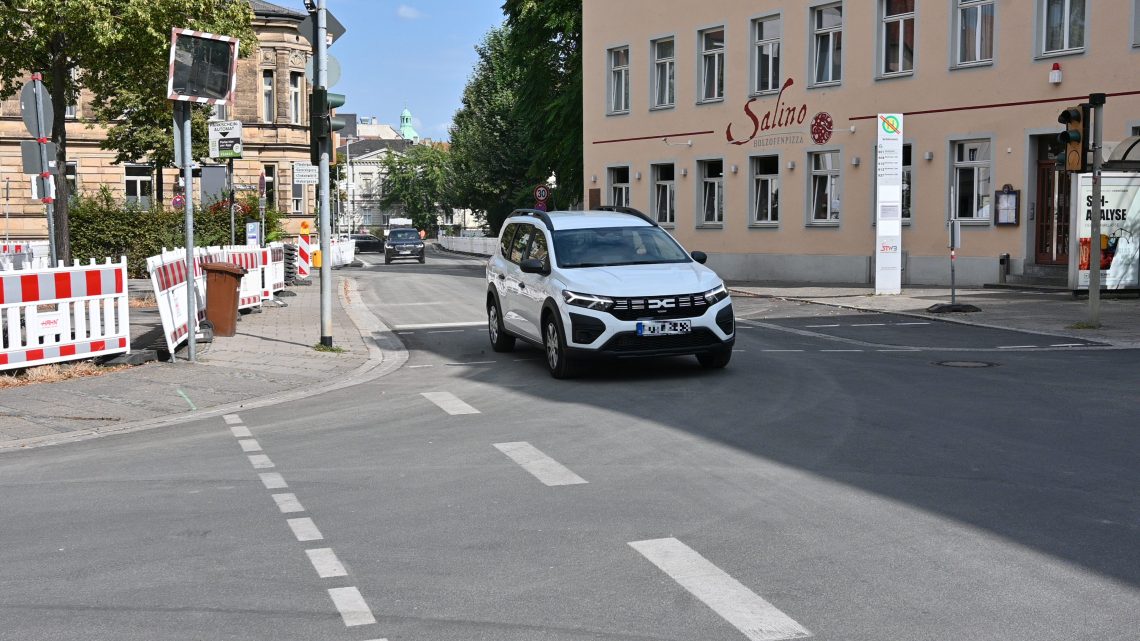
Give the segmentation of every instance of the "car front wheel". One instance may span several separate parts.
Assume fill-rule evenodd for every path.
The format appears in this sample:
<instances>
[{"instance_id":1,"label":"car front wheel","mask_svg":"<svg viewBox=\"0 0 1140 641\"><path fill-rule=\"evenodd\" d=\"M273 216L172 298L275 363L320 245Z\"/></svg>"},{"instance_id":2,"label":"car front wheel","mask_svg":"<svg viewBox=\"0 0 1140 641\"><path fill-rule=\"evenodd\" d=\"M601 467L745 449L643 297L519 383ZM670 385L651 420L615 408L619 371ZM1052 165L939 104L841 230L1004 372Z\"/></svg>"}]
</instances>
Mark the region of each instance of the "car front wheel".
<instances>
[{"instance_id":1,"label":"car front wheel","mask_svg":"<svg viewBox=\"0 0 1140 641\"><path fill-rule=\"evenodd\" d=\"M489 302L487 310L488 318L488 333L492 348L496 352L508 352L513 349L515 342L515 338L506 333L498 303L499 302L493 300Z\"/></svg>"},{"instance_id":2,"label":"car front wheel","mask_svg":"<svg viewBox=\"0 0 1140 641\"><path fill-rule=\"evenodd\" d=\"M546 359L549 372L555 379L563 379L572 377L574 373L574 368L566 355L565 341L561 327L553 314L547 316L544 325L544 347L546 354Z\"/></svg>"}]
</instances>

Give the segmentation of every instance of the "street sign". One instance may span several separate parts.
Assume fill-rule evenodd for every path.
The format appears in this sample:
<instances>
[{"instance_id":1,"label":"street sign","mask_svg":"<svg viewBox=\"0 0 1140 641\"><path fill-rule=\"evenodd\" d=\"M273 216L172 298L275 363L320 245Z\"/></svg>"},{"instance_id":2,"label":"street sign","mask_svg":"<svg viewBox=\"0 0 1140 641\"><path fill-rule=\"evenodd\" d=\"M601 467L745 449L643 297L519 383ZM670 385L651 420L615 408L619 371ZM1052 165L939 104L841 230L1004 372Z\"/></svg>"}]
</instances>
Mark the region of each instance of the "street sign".
<instances>
[{"instance_id":1,"label":"street sign","mask_svg":"<svg viewBox=\"0 0 1140 641\"><path fill-rule=\"evenodd\" d=\"M318 167L309 163L299 162L294 162L292 174L293 178L292 184L296 185L315 185L319 184L319 176Z\"/></svg>"},{"instance_id":2,"label":"street sign","mask_svg":"<svg viewBox=\"0 0 1140 641\"><path fill-rule=\"evenodd\" d=\"M547 204L545 200L540 200L535 203L534 209L541 211L547 211Z\"/></svg>"},{"instance_id":3,"label":"street sign","mask_svg":"<svg viewBox=\"0 0 1140 641\"><path fill-rule=\"evenodd\" d=\"M336 85L341 78L341 66L338 60L330 54L327 57L327 75L326 88L330 88ZM306 64L306 78L310 83L315 84L315 77L314 58L311 58Z\"/></svg>"},{"instance_id":4,"label":"street sign","mask_svg":"<svg viewBox=\"0 0 1140 641\"><path fill-rule=\"evenodd\" d=\"M246 246L260 246L260 223L256 222L250 222L246 224Z\"/></svg>"},{"instance_id":5,"label":"street sign","mask_svg":"<svg viewBox=\"0 0 1140 641\"><path fill-rule=\"evenodd\" d=\"M56 190L55 181L52 177L33 176L31 179L31 191L33 200L42 200L46 198L56 199Z\"/></svg>"},{"instance_id":6,"label":"street sign","mask_svg":"<svg viewBox=\"0 0 1140 641\"><path fill-rule=\"evenodd\" d=\"M544 202L548 200L549 194L549 189L545 184L541 184L534 187L533 194L535 199L540 202Z\"/></svg>"},{"instance_id":7,"label":"street sign","mask_svg":"<svg viewBox=\"0 0 1140 641\"><path fill-rule=\"evenodd\" d=\"M264 198L266 191L266 177L264 172L261 172L259 176L258 187L258 192L260 197Z\"/></svg>"},{"instance_id":8,"label":"street sign","mask_svg":"<svg viewBox=\"0 0 1140 641\"><path fill-rule=\"evenodd\" d=\"M326 24L328 44L330 45L336 42L346 31L345 27L338 21L332 13L326 9ZM315 31L316 24L316 20L313 14L311 14L303 20L298 27L298 32L301 37L310 42L311 47L317 44L312 42Z\"/></svg>"},{"instance_id":9,"label":"street sign","mask_svg":"<svg viewBox=\"0 0 1140 641\"><path fill-rule=\"evenodd\" d=\"M43 82L38 79L32 79L23 85L19 96L21 116L28 131L36 138L51 138L54 122L53 102L49 93L44 90ZM37 92L41 111L37 114Z\"/></svg>"},{"instance_id":10,"label":"street sign","mask_svg":"<svg viewBox=\"0 0 1140 641\"><path fill-rule=\"evenodd\" d=\"M209 153L212 158L219 159L242 158L242 137L243 133L241 121L215 121L209 123Z\"/></svg>"},{"instance_id":11,"label":"street sign","mask_svg":"<svg viewBox=\"0 0 1140 641\"><path fill-rule=\"evenodd\" d=\"M168 99L205 104L227 104L236 92L238 47L238 40L232 37L185 29L172 29L168 83Z\"/></svg>"},{"instance_id":12,"label":"street sign","mask_svg":"<svg viewBox=\"0 0 1140 641\"><path fill-rule=\"evenodd\" d=\"M43 173L45 169L42 165L40 143L33 141L20 141L22 167L23 173L29 175L38 175ZM45 144L48 161L47 171L53 171L56 165L57 149L56 143L49 143Z\"/></svg>"},{"instance_id":13,"label":"street sign","mask_svg":"<svg viewBox=\"0 0 1140 641\"><path fill-rule=\"evenodd\" d=\"M178 194L172 197L172 204L173 208L178 209L182 209L185 205L185 199L182 194Z\"/></svg>"}]
</instances>

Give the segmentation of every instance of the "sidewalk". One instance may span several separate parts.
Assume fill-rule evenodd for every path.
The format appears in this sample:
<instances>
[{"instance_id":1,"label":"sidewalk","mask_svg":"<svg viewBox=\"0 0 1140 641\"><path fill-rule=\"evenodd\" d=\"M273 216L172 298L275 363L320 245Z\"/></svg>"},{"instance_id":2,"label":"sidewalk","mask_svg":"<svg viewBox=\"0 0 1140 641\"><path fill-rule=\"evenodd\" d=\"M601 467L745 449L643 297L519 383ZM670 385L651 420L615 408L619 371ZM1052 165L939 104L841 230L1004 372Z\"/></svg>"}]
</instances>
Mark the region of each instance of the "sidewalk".
<instances>
[{"instance_id":1,"label":"sidewalk","mask_svg":"<svg viewBox=\"0 0 1140 641\"><path fill-rule=\"evenodd\" d=\"M334 276L333 331L334 344L345 350L341 353L318 352L312 348L320 339L320 282L288 289L297 295L280 298L287 306L264 305L263 312L243 315L234 337L218 337L211 343L198 343L197 363L188 363L184 346L173 363L157 361L93 377L0 390L0 451L171 424L294 399L376 378L400 365L398 343L361 301L352 279ZM161 340L157 308L131 308L132 348L145 350ZM132 282L135 296L144 291Z\"/></svg>"}]
</instances>

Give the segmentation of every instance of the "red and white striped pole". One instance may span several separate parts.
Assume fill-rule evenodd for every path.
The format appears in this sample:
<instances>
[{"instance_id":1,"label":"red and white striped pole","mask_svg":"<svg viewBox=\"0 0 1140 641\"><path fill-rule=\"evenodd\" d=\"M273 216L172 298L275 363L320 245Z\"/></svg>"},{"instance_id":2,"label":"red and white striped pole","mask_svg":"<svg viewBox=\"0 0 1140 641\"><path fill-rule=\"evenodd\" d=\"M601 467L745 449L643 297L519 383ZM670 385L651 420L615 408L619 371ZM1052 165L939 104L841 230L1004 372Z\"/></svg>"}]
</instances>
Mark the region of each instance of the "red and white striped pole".
<instances>
[{"instance_id":1,"label":"red and white striped pole","mask_svg":"<svg viewBox=\"0 0 1140 641\"><path fill-rule=\"evenodd\" d=\"M301 279L310 279L311 256L310 243L311 238L310 234L311 228L309 221L302 221L301 225L297 259L297 277Z\"/></svg>"}]
</instances>

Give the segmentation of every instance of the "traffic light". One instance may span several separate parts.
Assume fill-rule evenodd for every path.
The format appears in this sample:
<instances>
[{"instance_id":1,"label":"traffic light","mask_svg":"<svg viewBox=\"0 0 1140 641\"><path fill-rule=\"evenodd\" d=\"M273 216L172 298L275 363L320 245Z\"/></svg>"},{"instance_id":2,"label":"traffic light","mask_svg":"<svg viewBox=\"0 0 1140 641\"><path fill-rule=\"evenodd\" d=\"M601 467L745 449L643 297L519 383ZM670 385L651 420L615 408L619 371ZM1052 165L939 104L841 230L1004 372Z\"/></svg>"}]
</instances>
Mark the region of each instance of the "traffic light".
<instances>
[{"instance_id":1,"label":"traffic light","mask_svg":"<svg viewBox=\"0 0 1140 641\"><path fill-rule=\"evenodd\" d=\"M1089 108L1087 104L1065 108L1058 117L1058 122L1066 126L1066 131L1057 135L1057 140L1062 149L1063 159L1058 155L1058 164L1063 165L1066 171L1075 172L1086 172L1089 146L1088 126L1089 120Z\"/></svg>"},{"instance_id":2,"label":"traffic light","mask_svg":"<svg viewBox=\"0 0 1140 641\"><path fill-rule=\"evenodd\" d=\"M330 139L333 132L343 129L346 125L346 120L332 115L332 110L343 105L346 99L343 94L329 93L325 88L314 88L310 97L310 146L311 164L319 165L322 141ZM335 161L330 154L330 160Z\"/></svg>"}]
</instances>

